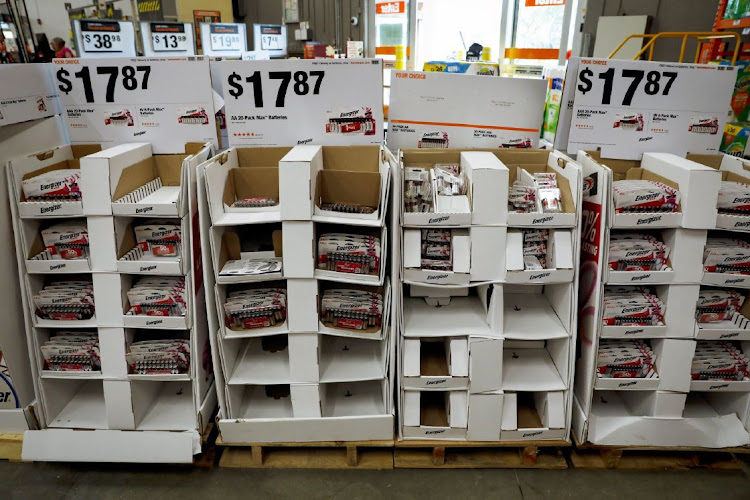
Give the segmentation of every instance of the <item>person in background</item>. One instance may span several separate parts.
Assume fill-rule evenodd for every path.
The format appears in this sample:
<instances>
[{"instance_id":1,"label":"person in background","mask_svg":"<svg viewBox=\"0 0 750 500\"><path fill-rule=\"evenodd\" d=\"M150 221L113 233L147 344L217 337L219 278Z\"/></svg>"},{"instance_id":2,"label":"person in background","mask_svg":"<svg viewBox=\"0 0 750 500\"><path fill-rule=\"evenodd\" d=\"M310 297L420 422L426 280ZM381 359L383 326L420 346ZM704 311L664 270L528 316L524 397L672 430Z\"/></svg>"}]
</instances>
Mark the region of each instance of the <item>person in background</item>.
<instances>
[{"instance_id":1,"label":"person in background","mask_svg":"<svg viewBox=\"0 0 750 500\"><path fill-rule=\"evenodd\" d=\"M37 36L37 48L33 62L36 63L44 63L51 62L55 56L55 52L50 48L50 44L46 35L47 34L41 34Z\"/></svg>"},{"instance_id":2,"label":"person in background","mask_svg":"<svg viewBox=\"0 0 750 500\"><path fill-rule=\"evenodd\" d=\"M73 53L69 48L65 46L65 42L61 37L56 37L52 39L51 44L52 49L55 51L55 58L72 58L76 56Z\"/></svg>"},{"instance_id":3,"label":"person in background","mask_svg":"<svg viewBox=\"0 0 750 500\"><path fill-rule=\"evenodd\" d=\"M5 36L0 29L0 64L14 63L14 59L12 53L8 52L5 41Z\"/></svg>"}]
</instances>

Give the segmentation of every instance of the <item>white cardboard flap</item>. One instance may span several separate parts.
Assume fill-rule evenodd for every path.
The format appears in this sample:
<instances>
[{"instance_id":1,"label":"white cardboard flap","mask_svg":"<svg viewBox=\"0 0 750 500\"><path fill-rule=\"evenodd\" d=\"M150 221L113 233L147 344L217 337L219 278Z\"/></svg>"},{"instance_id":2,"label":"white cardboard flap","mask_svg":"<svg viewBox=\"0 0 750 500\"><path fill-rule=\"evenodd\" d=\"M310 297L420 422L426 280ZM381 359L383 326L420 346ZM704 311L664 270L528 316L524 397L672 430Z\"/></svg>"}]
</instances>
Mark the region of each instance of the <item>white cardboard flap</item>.
<instances>
[{"instance_id":1,"label":"white cardboard flap","mask_svg":"<svg viewBox=\"0 0 750 500\"><path fill-rule=\"evenodd\" d=\"M500 434L503 418L503 402L504 396L501 392L500 394L469 394L469 403L467 440L472 441L498 441L500 438Z\"/></svg>"},{"instance_id":2,"label":"white cardboard flap","mask_svg":"<svg viewBox=\"0 0 750 500\"><path fill-rule=\"evenodd\" d=\"M503 339L485 339L473 337L469 339L470 359L469 365L470 371L470 391L472 394L502 389L503 365Z\"/></svg>"}]
</instances>

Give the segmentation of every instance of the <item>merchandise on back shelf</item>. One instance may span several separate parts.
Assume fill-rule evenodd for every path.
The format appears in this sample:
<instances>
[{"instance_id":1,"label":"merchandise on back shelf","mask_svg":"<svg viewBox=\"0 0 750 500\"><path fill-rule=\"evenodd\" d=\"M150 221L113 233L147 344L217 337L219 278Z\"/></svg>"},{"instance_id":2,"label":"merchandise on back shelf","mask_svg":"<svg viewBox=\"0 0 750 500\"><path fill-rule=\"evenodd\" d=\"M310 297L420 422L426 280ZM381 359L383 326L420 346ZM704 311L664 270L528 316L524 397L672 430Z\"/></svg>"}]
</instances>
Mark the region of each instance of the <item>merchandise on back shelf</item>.
<instances>
[{"instance_id":1,"label":"merchandise on back shelf","mask_svg":"<svg viewBox=\"0 0 750 500\"><path fill-rule=\"evenodd\" d=\"M429 170L417 167L406 167L405 172L405 212L433 212L440 207L433 207L433 194L438 201L440 196L467 196L467 180L465 174L457 164L438 164Z\"/></svg>"},{"instance_id":2,"label":"merchandise on back shelf","mask_svg":"<svg viewBox=\"0 0 750 500\"><path fill-rule=\"evenodd\" d=\"M364 235L340 233L327 233L321 235L318 240L318 269L353 274L379 274L381 254L380 238Z\"/></svg>"},{"instance_id":3,"label":"merchandise on back shelf","mask_svg":"<svg viewBox=\"0 0 750 500\"><path fill-rule=\"evenodd\" d=\"M44 369L54 371L92 372L101 370L101 360L99 350L99 341L97 333L81 332L59 332L53 336L40 347L44 361Z\"/></svg>"},{"instance_id":4,"label":"merchandise on back shelf","mask_svg":"<svg viewBox=\"0 0 750 500\"><path fill-rule=\"evenodd\" d=\"M188 340L176 339L167 339L163 340L148 340L131 343L126 359L129 373L142 375L185 374L189 372L190 364L190 345Z\"/></svg>"},{"instance_id":5,"label":"merchandise on back shelf","mask_svg":"<svg viewBox=\"0 0 750 500\"><path fill-rule=\"evenodd\" d=\"M602 339L599 344L597 363L597 376L604 378L646 378L654 375L655 355L649 345L641 340L624 340Z\"/></svg>"},{"instance_id":6,"label":"merchandise on back shelf","mask_svg":"<svg viewBox=\"0 0 750 500\"><path fill-rule=\"evenodd\" d=\"M628 212L677 212L680 200L680 193L675 189L660 182L649 180L620 180L613 183L614 206L617 213Z\"/></svg>"},{"instance_id":7,"label":"merchandise on back shelf","mask_svg":"<svg viewBox=\"0 0 750 500\"><path fill-rule=\"evenodd\" d=\"M665 305L648 287L609 287L605 290L602 320L604 325L627 326L659 326L664 324Z\"/></svg>"},{"instance_id":8,"label":"merchandise on back shelf","mask_svg":"<svg viewBox=\"0 0 750 500\"><path fill-rule=\"evenodd\" d=\"M46 172L34 177L22 180L23 193L26 201L72 201L81 199L81 191L79 185L81 171L78 169L59 169Z\"/></svg>"},{"instance_id":9,"label":"merchandise on back shelf","mask_svg":"<svg viewBox=\"0 0 750 500\"><path fill-rule=\"evenodd\" d=\"M731 342L721 342L699 341L692 361L691 380L734 381L741 381L748 377L748 358L742 351L739 345Z\"/></svg>"},{"instance_id":10,"label":"merchandise on back shelf","mask_svg":"<svg viewBox=\"0 0 750 500\"><path fill-rule=\"evenodd\" d=\"M670 251L669 247L650 234L621 234L613 233L610 238L608 257L608 264L611 269L617 271L638 271L661 270L666 266Z\"/></svg>"},{"instance_id":11,"label":"merchandise on back shelf","mask_svg":"<svg viewBox=\"0 0 750 500\"><path fill-rule=\"evenodd\" d=\"M86 221L80 220L76 221L64 222L53 225L41 231L42 240L45 248L53 260L62 260L80 259L89 257L89 241Z\"/></svg>"},{"instance_id":12,"label":"merchandise on back shelf","mask_svg":"<svg viewBox=\"0 0 750 500\"><path fill-rule=\"evenodd\" d=\"M718 273L739 274L746 275L750 274L750 244L746 241L736 238L720 237L708 237L704 251L704 259L703 261L704 271L708 273Z\"/></svg>"},{"instance_id":13,"label":"merchandise on back shelf","mask_svg":"<svg viewBox=\"0 0 750 500\"><path fill-rule=\"evenodd\" d=\"M127 293L127 297L130 307L126 314L131 315L162 316L186 316L185 281L183 277L145 277L138 280Z\"/></svg>"},{"instance_id":14,"label":"merchandise on back shelf","mask_svg":"<svg viewBox=\"0 0 750 500\"><path fill-rule=\"evenodd\" d=\"M747 17L750 17L750 2L747 0L727 0L726 6L723 17L725 19L739 19Z\"/></svg>"},{"instance_id":15,"label":"merchandise on back shelf","mask_svg":"<svg viewBox=\"0 0 750 500\"><path fill-rule=\"evenodd\" d=\"M726 123L720 149L720 151L732 156L742 158L746 158L750 157L750 152L748 149L750 134L750 128L741 123Z\"/></svg>"},{"instance_id":16,"label":"merchandise on back shelf","mask_svg":"<svg viewBox=\"0 0 750 500\"><path fill-rule=\"evenodd\" d=\"M270 327L286 321L287 315L287 301L286 290L282 288L258 288L256 289L238 290L229 293L224 305L225 325L233 330L243 330Z\"/></svg>"},{"instance_id":17,"label":"merchandise on back shelf","mask_svg":"<svg viewBox=\"0 0 750 500\"><path fill-rule=\"evenodd\" d=\"M452 256L452 234L451 230L435 229L421 229L421 268L429 270L448 271L453 271Z\"/></svg>"},{"instance_id":18,"label":"merchandise on back shelf","mask_svg":"<svg viewBox=\"0 0 750 500\"><path fill-rule=\"evenodd\" d=\"M82 281L67 280L63 281L54 281L45 286L38 294L33 296L35 307L35 312L38 317L43 319L67 321L72 320L85 320L93 318L95 308L92 281Z\"/></svg>"},{"instance_id":19,"label":"merchandise on back shelf","mask_svg":"<svg viewBox=\"0 0 750 500\"><path fill-rule=\"evenodd\" d=\"M134 226L134 230L137 244L144 253L157 257L175 257L180 255L181 228L179 223L165 221L150 221Z\"/></svg>"}]
</instances>

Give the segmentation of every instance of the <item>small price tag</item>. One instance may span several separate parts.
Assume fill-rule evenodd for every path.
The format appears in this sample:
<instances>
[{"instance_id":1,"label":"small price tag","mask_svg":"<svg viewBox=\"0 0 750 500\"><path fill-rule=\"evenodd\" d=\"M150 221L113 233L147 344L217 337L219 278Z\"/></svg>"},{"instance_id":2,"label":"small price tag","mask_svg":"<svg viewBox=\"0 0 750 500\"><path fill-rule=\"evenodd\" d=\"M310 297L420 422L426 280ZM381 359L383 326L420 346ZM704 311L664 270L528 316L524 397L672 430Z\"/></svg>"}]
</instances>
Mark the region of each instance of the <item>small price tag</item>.
<instances>
[{"instance_id":1,"label":"small price tag","mask_svg":"<svg viewBox=\"0 0 750 500\"><path fill-rule=\"evenodd\" d=\"M210 31L211 35L210 38L212 51L232 51L245 50L243 43L243 38L240 33L239 27L231 24L212 24Z\"/></svg>"},{"instance_id":2,"label":"small price tag","mask_svg":"<svg viewBox=\"0 0 750 500\"><path fill-rule=\"evenodd\" d=\"M81 21L81 34L83 42L83 48L84 52L103 52L116 53L123 52L124 42L124 37L122 36L120 26L118 22L102 21Z\"/></svg>"},{"instance_id":3,"label":"small price tag","mask_svg":"<svg viewBox=\"0 0 750 500\"><path fill-rule=\"evenodd\" d=\"M151 23L150 27L152 47L154 52L185 52L189 50L192 43L191 37L186 34L184 23Z\"/></svg>"}]
</instances>

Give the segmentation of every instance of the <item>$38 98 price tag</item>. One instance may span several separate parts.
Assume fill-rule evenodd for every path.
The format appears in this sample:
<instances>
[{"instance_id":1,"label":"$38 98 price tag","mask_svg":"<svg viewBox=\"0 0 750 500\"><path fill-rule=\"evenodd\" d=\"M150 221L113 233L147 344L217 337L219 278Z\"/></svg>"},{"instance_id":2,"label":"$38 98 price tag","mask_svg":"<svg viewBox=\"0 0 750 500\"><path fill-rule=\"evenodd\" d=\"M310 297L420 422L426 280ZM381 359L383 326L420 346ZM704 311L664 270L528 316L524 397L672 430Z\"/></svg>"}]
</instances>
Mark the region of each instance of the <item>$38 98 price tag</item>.
<instances>
[{"instance_id":1,"label":"$38 98 price tag","mask_svg":"<svg viewBox=\"0 0 750 500\"><path fill-rule=\"evenodd\" d=\"M632 105L634 98L644 95L651 96L668 96L678 76L678 72L656 70L648 71L633 69L622 69L618 72L615 68L610 68L596 74L590 67L585 67L579 72L577 89L582 95L586 95L589 91L599 92L599 87L601 83L601 104L627 107ZM612 102L613 90L616 86L628 85L620 102Z\"/></svg>"},{"instance_id":2,"label":"$38 98 price tag","mask_svg":"<svg viewBox=\"0 0 750 500\"><path fill-rule=\"evenodd\" d=\"M325 76L325 71L270 71L267 75L267 85L271 85L271 81L279 81L276 91L275 104L277 108L284 108L289 87L297 96L318 95ZM247 91L252 93L255 108L264 108L264 94L262 74L259 70L243 78L236 71L227 76L228 94L236 99L243 95L247 86Z\"/></svg>"},{"instance_id":3,"label":"$38 98 price tag","mask_svg":"<svg viewBox=\"0 0 750 500\"><path fill-rule=\"evenodd\" d=\"M94 33L84 32L83 36L84 52L122 52L122 37L120 34L100 33Z\"/></svg>"}]
</instances>

